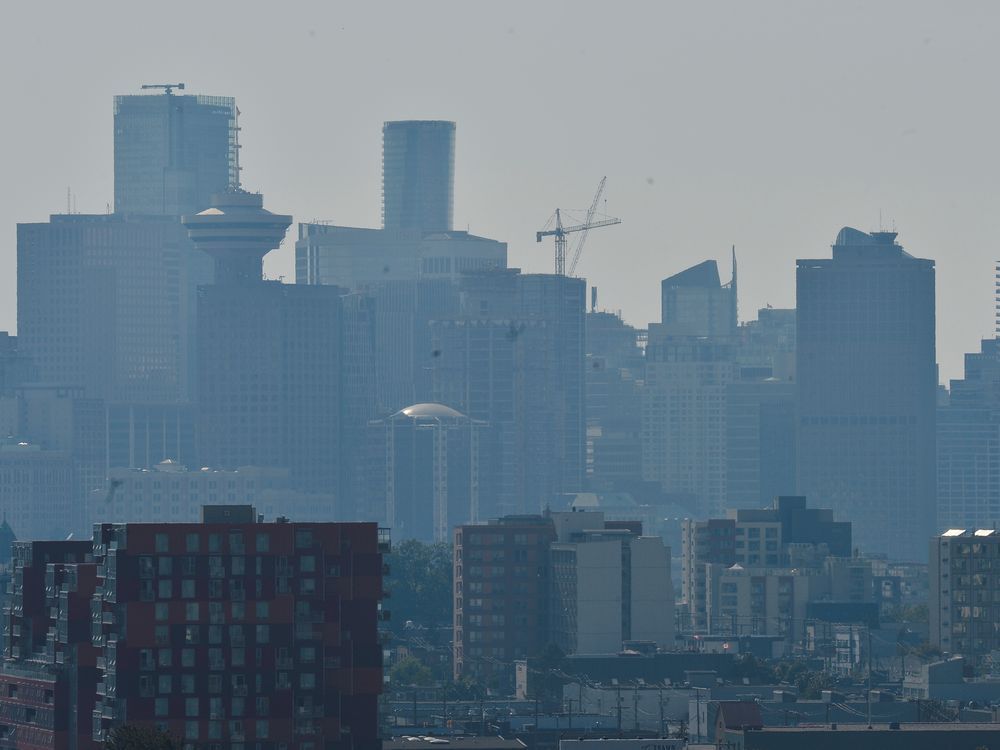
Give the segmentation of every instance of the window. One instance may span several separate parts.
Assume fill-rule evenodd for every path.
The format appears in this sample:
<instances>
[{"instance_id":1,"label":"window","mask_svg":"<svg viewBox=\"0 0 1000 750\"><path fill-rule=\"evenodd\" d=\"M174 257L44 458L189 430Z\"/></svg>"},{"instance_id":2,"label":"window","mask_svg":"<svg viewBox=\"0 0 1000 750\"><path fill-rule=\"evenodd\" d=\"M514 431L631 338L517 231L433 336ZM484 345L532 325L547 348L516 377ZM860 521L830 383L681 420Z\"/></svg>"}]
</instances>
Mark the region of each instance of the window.
<instances>
[{"instance_id":1,"label":"window","mask_svg":"<svg viewBox=\"0 0 1000 750\"><path fill-rule=\"evenodd\" d=\"M141 674L139 677L139 696L145 698L154 697L155 693L155 685L153 675Z\"/></svg>"},{"instance_id":2,"label":"window","mask_svg":"<svg viewBox=\"0 0 1000 750\"><path fill-rule=\"evenodd\" d=\"M208 652L209 662L209 669L214 670L221 670L225 668L225 664L222 655L222 648L209 648Z\"/></svg>"},{"instance_id":3,"label":"window","mask_svg":"<svg viewBox=\"0 0 1000 750\"><path fill-rule=\"evenodd\" d=\"M140 663L140 670L151 670L155 669L155 663L152 649L140 649L139 655Z\"/></svg>"},{"instance_id":4,"label":"window","mask_svg":"<svg viewBox=\"0 0 1000 750\"><path fill-rule=\"evenodd\" d=\"M231 663L233 667L241 667L245 666L245 648L231 648Z\"/></svg>"},{"instance_id":5,"label":"window","mask_svg":"<svg viewBox=\"0 0 1000 750\"><path fill-rule=\"evenodd\" d=\"M195 602L190 602L185 604L185 616L187 621L191 622L199 620L199 603Z\"/></svg>"},{"instance_id":6,"label":"window","mask_svg":"<svg viewBox=\"0 0 1000 750\"><path fill-rule=\"evenodd\" d=\"M221 551L221 535L217 534L209 534L208 541L208 551L211 552L216 552L216 553Z\"/></svg>"},{"instance_id":7,"label":"window","mask_svg":"<svg viewBox=\"0 0 1000 750\"><path fill-rule=\"evenodd\" d=\"M197 558L193 556L185 556L181 558L181 574L187 576L193 576L197 575Z\"/></svg>"},{"instance_id":8,"label":"window","mask_svg":"<svg viewBox=\"0 0 1000 750\"><path fill-rule=\"evenodd\" d=\"M185 628L185 642L189 644L198 644L200 641L200 626L194 625L187 625Z\"/></svg>"},{"instance_id":9,"label":"window","mask_svg":"<svg viewBox=\"0 0 1000 750\"><path fill-rule=\"evenodd\" d=\"M313 547L313 535L311 530L307 529L298 529L295 533L295 543L296 549L305 549Z\"/></svg>"},{"instance_id":10,"label":"window","mask_svg":"<svg viewBox=\"0 0 1000 750\"><path fill-rule=\"evenodd\" d=\"M208 679L208 692L214 694L221 693L222 689L222 675L209 674Z\"/></svg>"},{"instance_id":11,"label":"window","mask_svg":"<svg viewBox=\"0 0 1000 750\"><path fill-rule=\"evenodd\" d=\"M181 650L181 660L182 658L181 666L185 668L195 668L195 650L190 648L185 648Z\"/></svg>"},{"instance_id":12,"label":"window","mask_svg":"<svg viewBox=\"0 0 1000 750\"><path fill-rule=\"evenodd\" d=\"M200 538L198 533L188 533L186 536L186 552L198 552L200 548Z\"/></svg>"},{"instance_id":13,"label":"window","mask_svg":"<svg viewBox=\"0 0 1000 750\"><path fill-rule=\"evenodd\" d=\"M223 699L220 697L213 697L209 699L209 715L211 719L218 719L225 718L225 712L223 706Z\"/></svg>"},{"instance_id":14,"label":"window","mask_svg":"<svg viewBox=\"0 0 1000 750\"><path fill-rule=\"evenodd\" d=\"M195 589L195 581L192 579L183 579L182 584L181 597L185 599L191 599L196 597Z\"/></svg>"},{"instance_id":15,"label":"window","mask_svg":"<svg viewBox=\"0 0 1000 750\"><path fill-rule=\"evenodd\" d=\"M255 636L257 644L265 644L269 642L269 625L265 624L258 624L256 627L256 632Z\"/></svg>"},{"instance_id":16,"label":"window","mask_svg":"<svg viewBox=\"0 0 1000 750\"><path fill-rule=\"evenodd\" d=\"M173 597L172 588L172 580L168 579L160 579L158 582L158 598L163 599L169 599Z\"/></svg>"},{"instance_id":17,"label":"window","mask_svg":"<svg viewBox=\"0 0 1000 750\"><path fill-rule=\"evenodd\" d=\"M245 699L242 697L237 697L235 696L231 698L231 716L236 717L242 717L245 712Z\"/></svg>"},{"instance_id":18,"label":"window","mask_svg":"<svg viewBox=\"0 0 1000 750\"><path fill-rule=\"evenodd\" d=\"M266 696L258 696L256 699L256 716L269 716L269 698Z\"/></svg>"},{"instance_id":19,"label":"window","mask_svg":"<svg viewBox=\"0 0 1000 750\"><path fill-rule=\"evenodd\" d=\"M256 617L259 619L265 619L269 618L269 602L265 601L257 601L255 605L256 613Z\"/></svg>"},{"instance_id":20,"label":"window","mask_svg":"<svg viewBox=\"0 0 1000 750\"><path fill-rule=\"evenodd\" d=\"M244 536L242 531L231 531L229 534L229 550L231 554L243 554L245 550L244 545Z\"/></svg>"},{"instance_id":21,"label":"window","mask_svg":"<svg viewBox=\"0 0 1000 750\"><path fill-rule=\"evenodd\" d=\"M256 723L255 729L256 739L267 739L269 736L269 721L258 719Z\"/></svg>"},{"instance_id":22,"label":"window","mask_svg":"<svg viewBox=\"0 0 1000 750\"><path fill-rule=\"evenodd\" d=\"M223 595L223 580L216 578L208 580L208 597L214 599L221 599Z\"/></svg>"},{"instance_id":23,"label":"window","mask_svg":"<svg viewBox=\"0 0 1000 750\"><path fill-rule=\"evenodd\" d=\"M185 721L185 739L190 740L197 740L199 736L199 723L196 721Z\"/></svg>"},{"instance_id":24,"label":"window","mask_svg":"<svg viewBox=\"0 0 1000 750\"><path fill-rule=\"evenodd\" d=\"M141 578L153 578L155 569L153 559L151 556L139 556L139 574Z\"/></svg>"},{"instance_id":25,"label":"window","mask_svg":"<svg viewBox=\"0 0 1000 750\"><path fill-rule=\"evenodd\" d=\"M301 672L299 681L301 689L314 689L316 682L314 673L308 672Z\"/></svg>"},{"instance_id":26,"label":"window","mask_svg":"<svg viewBox=\"0 0 1000 750\"><path fill-rule=\"evenodd\" d=\"M163 649L159 649L158 654L158 667L172 667L172 650L168 648Z\"/></svg>"},{"instance_id":27,"label":"window","mask_svg":"<svg viewBox=\"0 0 1000 750\"><path fill-rule=\"evenodd\" d=\"M158 677L158 693L161 695L167 695L171 693L172 685L172 677L168 674L160 674Z\"/></svg>"},{"instance_id":28,"label":"window","mask_svg":"<svg viewBox=\"0 0 1000 750\"><path fill-rule=\"evenodd\" d=\"M256 551L259 553L269 551L269 534L265 533L257 533L256 538Z\"/></svg>"},{"instance_id":29,"label":"window","mask_svg":"<svg viewBox=\"0 0 1000 750\"><path fill-rule=\"evenodd\" d=\"M157 602L155 605L155 620L160 621L167 621L169 618L169 605L165 602Z\"/></svg>"},{"instance_id":30,"label":"window","mask_svg":"<svg viewBox=\"0 0 1000 750\"><path fill-rule=\"evenodd\" d=\"M235 556L231 558L231 575L245 575L245 557L241 556Z\"/></svg>"},{"instance_id":31,"label":"window","mask_svg":"<svg viewBox=\"0 0 1000 750\"><path fill-rule=\"evenodd\" d=\"M299 558L299 568L301 572L307 572L311 573L316 571L316 558L312 555L305 555Z\"/></svg>"},{"instance_id":32,"label":"window","mask_svg":"<svg viewBox=\"0 0 1000 750\"><path fill-rule=\"evenodd\" d=\"M185 701L185 716L190 718L193 717L198 717L199 713L199 702L198 698L187 698Z\"/></svg>"},{"instance_id":33,"label":"window","mask_svg":"<svg viewBox=\"0 0 1000 750\"><path fill-rule=\"evenodd\" d=\"M222 627L218 625L210 625L208 628L208 644L222 644Z\"/></svg>"},{"instance_id":34,"label":"window","mask_svg":"<svg viewBox=\"0 0 1000 750\"><path fill-rule=\"evenodd\" d=\"M231 605L231 616L233 620L245 620L245 602L233 602Z\"/></svg>"},{"instance_id":35,"label":"window","mask_svg":"<svg viewBox=\"0 0 1000 750\"><path fill-rule=\"evenodd\" d=\"M154 640L156 645L162 646L169 645L170 640L169 637L169 627L166 625L156 625L154 631Z\"/></svg>"},{"instance_id":36,"label":"window","mask_svg":"<svg viewBox=\"0 0 1000 750\"><path fill-rule=\"evenodd\" d=\"M172 575L172 558L168 556L162 556L158 558L158 572L160 576L168 576Z\"/></svg>"},{"instance_id":37,"label":"window","mask_svg":"<svg viewBox=\"0 0 1000 750\"><path fill-rule=\"evenodd\" d=\"M159 697L154 700L154 713L156 717L166 717L168 714L168 704L169 702L167 698Z\"/></svg>"},{"instance_id":38,"label":"window","mask_svg":"<svg viewBox=\"0 0 1000 750\"><path fill-rule=\"evenodd\" d=\"M195 676L192 674L181 674L181 692L184 694L193 694L195 691Z\"/></svg>"},{"instance_id":39,"label":"window","mask_svg":"<svg viewBox=\"0 0 1000 750\"><path fill-rule=\"evenodd\" d=\"M299 658L302 663L310 664L315 662L316 656L316 649L312 646L302 646L299 650Z\"/></svg>"},{"instance_id":40,"label":"window","mask_svg":"<svg viewBox=\"0 0 1000 750\"><path fill-rule=\"evenodd\" d=\"M313 578L302 578L300 581L300 593L304 595L311 595L315 593L316 587L316 580Z\"/></svg>"},{"instance_id":41,"label":"window","mask_svg":"<svg viewBox=\"0 0 1000 750\"><path fill-rule=\"evenodd\" d=\"M165 553L169 551L168 535L162 533L155 534L155 549L157 553Z\"/></svg>"}]
</instances>

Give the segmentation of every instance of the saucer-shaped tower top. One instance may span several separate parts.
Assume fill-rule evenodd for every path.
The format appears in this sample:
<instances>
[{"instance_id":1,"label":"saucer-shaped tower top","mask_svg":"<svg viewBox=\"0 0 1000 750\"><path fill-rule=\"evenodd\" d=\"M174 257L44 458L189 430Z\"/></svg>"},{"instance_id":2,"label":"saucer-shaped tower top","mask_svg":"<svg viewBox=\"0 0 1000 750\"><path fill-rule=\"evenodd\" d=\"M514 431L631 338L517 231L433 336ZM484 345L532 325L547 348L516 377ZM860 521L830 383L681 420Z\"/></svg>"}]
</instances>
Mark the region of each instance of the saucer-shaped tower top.
<instances>
[{"instance_id":1,"label":"saucer-shaped tower top","mask_svg":"<svg viewBox=\"0 0 1000 750\"><path fill-rule=\"evenodd\" d=\"M262 195L240 191L231 191L213 195L211 207L196 214L182 217L182 222L195 246L214 257L216 269L215 283L261 280L262 276L262 263L264 255L278 247L292 221L292 216L274 214L264 209Z\"/></svg>"}]
</instances>

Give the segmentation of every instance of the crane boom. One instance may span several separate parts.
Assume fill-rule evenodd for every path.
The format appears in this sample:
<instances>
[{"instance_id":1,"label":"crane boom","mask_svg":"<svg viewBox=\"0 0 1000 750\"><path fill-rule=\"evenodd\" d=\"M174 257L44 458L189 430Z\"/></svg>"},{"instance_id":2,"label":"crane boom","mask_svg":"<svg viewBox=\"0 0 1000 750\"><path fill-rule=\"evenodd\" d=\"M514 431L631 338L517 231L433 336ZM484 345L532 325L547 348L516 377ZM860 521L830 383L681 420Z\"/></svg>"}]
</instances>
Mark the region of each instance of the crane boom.
<instances>
[{"instance_id":1,"label":"crane boom","mask_svg":"<svg viewBox=\"0 0 1000 750\"><path fill-rule=\"evenodd\" d=\"M185 89L185 83L175 83L173 84L143 84L141 87L142 90L155 89L163 89L166 95L171 95L174 88L181 90Z\"/></svg>"},{"instance_id":2,"label":"crane boom","mask_svg":"<svg viewBox=\"0 0 1000 750\"><path fill-rule=\"evenodd\" d=\"M566 250L567 242L566 235L573 233L580 233L580 237L575 246L568 275L572 276L580 257L590 229L622 223L620 219L612 217L606 217L595 221L594 217L606 182L606 177L602 177L591 205L583 222L569 226L564 226L562 222L562 210L557 208L544 229L536 231L536 242L541 242L544 237L553 236L555 241L555 273L559 275L566 275Z\"/></svg>"}]
</instances>

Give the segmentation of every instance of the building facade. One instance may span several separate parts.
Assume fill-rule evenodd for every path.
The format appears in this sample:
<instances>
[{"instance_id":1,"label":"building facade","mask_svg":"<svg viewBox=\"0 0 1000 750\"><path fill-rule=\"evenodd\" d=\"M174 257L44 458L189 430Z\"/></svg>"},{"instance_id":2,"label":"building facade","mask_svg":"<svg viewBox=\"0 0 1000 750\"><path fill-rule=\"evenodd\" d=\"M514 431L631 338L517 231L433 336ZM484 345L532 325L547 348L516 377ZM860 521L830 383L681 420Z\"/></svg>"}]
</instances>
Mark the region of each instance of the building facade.
<instances>
[{"instance_id":1,"label":"building facade","mask_svg":"<svg viewBox=\"0 0 1000 750\"><path fill-rule=\"evenodd\" d=\"M896 241L895 232L864 233L844 227L834 244L832 259L799 260L797 270L797 371L799 394L799 442L797 455L799 491L855 523L856 541L863 551L888 553L891 558L921 560L926 553L926 539L932 535L935 512L935 416L937 377L935 353L935 262L910 256Z\"/></svg>"},{"instance_id":2,"label":"building facade","mask_svg":"<svg viewBox=\"0 0 1000 750\"><path fill-rule=\"evenodd\" d=\"M159 95L126 95L114 97L114 154L115 212L121 214L158 214L176 217L209 207L211 195L239 186L237 107L234 99L228 97L176 95L169 92Z\"/></svg>"},{"instance_id":3,"label":"building facade","mask_svg":"<svg viewBox=\"0 0 1000 750\"><path fill-rule=\"evenodd\" d=\"M264 748L378 748L377 700L382 688L381 648L378 632L385 541L374 524L258 522L253 507L206 508L203 524L103 524L95 526L92 556L102 572L93 599L93 643L100 648L98 696L93 715L94 741L106 739L109 729L126 724L158 726L192 746L258 744Z\"/></svg>"},{"instance_id":4,"label":"building facade","mask_svg":"<svg viewBox=\"0 0 1000 750\"><path fill-rule=\"evenodd\" d=\"M383 227L390 230L413 229L424 231L450 231L453 223L455 151L455 123L446 121L389 121L383 125Z\"/></svg>"}]
</instances>

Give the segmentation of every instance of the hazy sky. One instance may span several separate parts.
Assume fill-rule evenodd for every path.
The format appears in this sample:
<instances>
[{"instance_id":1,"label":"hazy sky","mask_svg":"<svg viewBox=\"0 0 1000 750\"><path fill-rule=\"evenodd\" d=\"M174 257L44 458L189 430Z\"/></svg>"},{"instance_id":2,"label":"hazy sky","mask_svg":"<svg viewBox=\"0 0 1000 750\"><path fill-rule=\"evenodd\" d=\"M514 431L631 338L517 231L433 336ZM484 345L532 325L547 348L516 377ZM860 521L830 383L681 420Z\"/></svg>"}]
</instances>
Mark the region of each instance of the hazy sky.
<instances>
[{"instance_id":1,"label":"hazy sky","mask_svg":"<svg viewBox=\"0 0 1000 750\"><path fill-rule=\"evenodd\" d=\"M740 257L741 318L753 317L758 306L793 306L795 258L829 256L829 246L843 224L867 230L896 225L902 242L913 254L937 259L938 348L943 378L961 375L961 356L992 331L993 264L998 230L1000 99L997 94L999 4L920 2L523 2L383 3L203 2L5 3L0 38L4 115L0 123L0 329L15 327L16 222L42 221L66 207L66 186L72 187L78 211L103 213L112 199L112 96L137 91L141 83L185 81L189 92L235 96L241 112L244 187L264 192L266 206L301 220L328 219L347 225L379 225L381 123L389 119L428 118L457 120L456 225L510 243L510 264L528 271L552 271L552 244L536 245L534 235L556 207L586 207L601 176L607 175L607 210L625 223L593 232L577 271L599 287L600 307L619 310L635 325L659 319L658 280L707 257L725 261L733 243ZM268 273L292 279L293 232L268 260Z\"/></svg>"}]
</instances>

